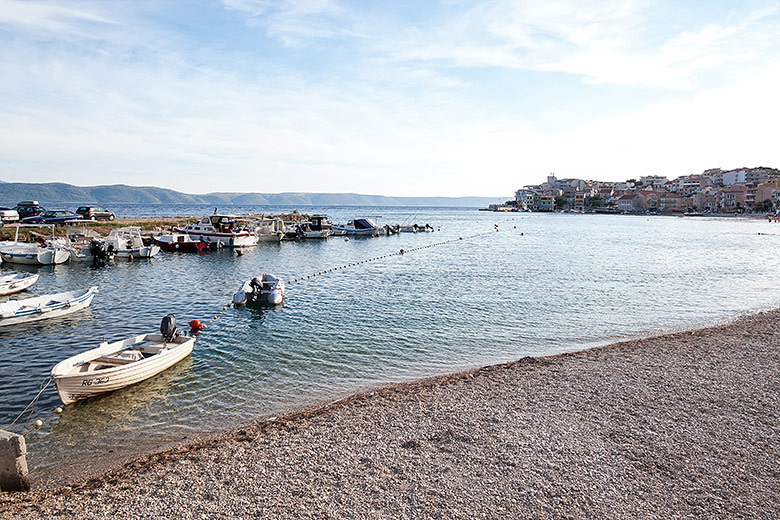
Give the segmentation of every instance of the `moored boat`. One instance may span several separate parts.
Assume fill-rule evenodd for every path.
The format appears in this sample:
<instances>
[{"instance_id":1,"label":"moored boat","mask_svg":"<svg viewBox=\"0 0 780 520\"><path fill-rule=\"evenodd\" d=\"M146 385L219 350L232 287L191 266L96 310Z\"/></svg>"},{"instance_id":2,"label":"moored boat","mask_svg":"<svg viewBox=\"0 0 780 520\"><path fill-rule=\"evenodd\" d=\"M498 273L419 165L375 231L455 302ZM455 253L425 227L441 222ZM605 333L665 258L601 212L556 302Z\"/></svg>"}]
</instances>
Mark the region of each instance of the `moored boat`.
<instances>
[{"instance_id":1,"label":"moored boat","mask_svg":"<svg viewBox=\"0 0 780 520\"><path fill-rule=\"evenodd\" d=\"M332 235L333 225L328 221L326 216L322 215L313 215L306 221L301 222L298 227L298 235L311 239L320 238L327 238Z\"/></svg>"},{"instance_id":2,"label":"moored boat","mask_svg":"<svg viewBox=\"0 0 780 520\"><path fill-rule=\"evenodd\" d=\"M202 252L208 250L210 246L209 242L203 239L193 240L190 235L182 233L172 233L158 236L153 238L155 244L159 246L162 250L172 252Z\"/></svg>"},{"instance_id":3,"label":"moored boat","mask_svg":"<svg viewBox=\"0 0 780 520\"><path fill-rule=\"evenodd\" d=\"M51 374L62 402L66 405L79 400L120 389L147 379L165 370L190 355L196 338L180 335L176 329L174 315L168 315L163 319L159 334L142 334L111 343L103 342L97 347L62 361L53 367Z\"/></svg>"},{"instance_id":4,"label":"moored boat","mask_svg":"<svg viewBox=\"0 0 780 520\"><path fill-rule=\"evenodd\" d=\"M370 218L355 218L347 223L346 225L334 225L333 230L343 231L345 234L355 236L379 236L379 229L376 223Z\"/></svg>"},{"instance_id":5,"label":"moored boat","mask_svg":"<svg viewBox=\"0 0 780 520\"><path fill-rule=\"evenodd\" d=\"M246 305L259 304L278 305L283 303L284 297L285 286L283 281L274 275L265 273L260 277L255 277L248 281L244 282L240 288L233 296L233 301L235 305Z\"/></svg>"},{"instance_id":6,"label":"moored boat","mask_svg":"<svg viewBox=\"0 0 780 520\"><path fill-rule=\"evenodd\" d=\"M219 215L215 213L214 215L204 217L193 224L189 224L183 227L177 227L173 229L174 232L188 234L192 239L197 241L202 240L216 244L220 244L225 247L247 247L257 245L257 236L251 231L245 227L241 226L234 215Z\"/></svg>"},{"instance_id":7,"label":"moored boat","mask_svg":"<svg viewBox=\"0 0 780 520\"><path fill-rule=\"evenodd\" d=\"M97 287L91 287L87 289L60 293L9 301L0 303L0 326L11 325L58 317L73 313L88 307L97 291Z\"/></svg>"},{"instance_id":8,"label":"moored boat","mask_svg":"<svg viewBox=\"0 0 780 520\"><path fill-rule=\"evenodd\" d=\"M39 276L38 274L26 273L12 273L6 275L0 276L0 296L21 292L29 287L37 281Z\"/></svg>"},{"instance_id":9,"label":"moored boat","mask_svg":"<svg viewBox=\"0 0 780 520\"><path fill-rule=\"evenodd\" d=\"M285 225L283 220L279 218L265 218L263 219L256 219L248 221L247 228L254 233L258 242L279 242L285 237Z\"/></svg>"},{"instance_id":10,"label":"moored boat","mask_svg":"<svg viewBox=\"0 0 780 520\"><path fill-rule=\"evenodd\" d=\"M53 265L65 263L69 260L70 254L66 249L58 247L50 247L31 244L18 243L14 245L3 247L0 251L0 256L4 262L26 265Z\"/></svg>"},{"instance_id":11,"label":"moored boat","mask_svg":"<svg viewBox=\"0 0 780 520\"><path fill-rule=\"evenodd\" d=\"M136 226L128 226L126 227L118 228L111 231L105 241L106 250L112 253L118 257L137 257L150 258L156 255L160 251L160 247L156 244L144 245L141 233L141 228Z\"/></svg>"}]
</instances>

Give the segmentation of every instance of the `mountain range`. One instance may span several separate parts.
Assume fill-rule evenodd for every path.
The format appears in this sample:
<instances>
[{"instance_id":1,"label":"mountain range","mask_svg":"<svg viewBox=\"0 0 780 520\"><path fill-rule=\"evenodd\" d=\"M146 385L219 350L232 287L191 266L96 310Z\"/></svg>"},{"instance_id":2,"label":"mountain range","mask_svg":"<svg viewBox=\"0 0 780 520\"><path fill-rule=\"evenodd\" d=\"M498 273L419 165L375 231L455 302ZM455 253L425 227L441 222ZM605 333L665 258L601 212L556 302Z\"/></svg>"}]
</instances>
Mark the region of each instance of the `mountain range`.
<instances>
[{"instance_id":1,"label":"mountain range","mask_svg":"<svg viewBox=\"0 0 780 520\"><path fill-rule=\"evenodd\" d=\"M395 197L346 193L296 193L292 192L275 194L261 193L222 192L203 194L187 194L164 188L131 186L125 185L77 186L64 183L28 183L0 181L0 203L12 206L22 200L36 200L48 205L57 204L97 204L101 205L122 204L198 204L275 205L290 206L301 205L326 206L330 205L359 206L427 206L450 207L483 207L499 201L499 197Z\"/></svg>"}]
</instances>

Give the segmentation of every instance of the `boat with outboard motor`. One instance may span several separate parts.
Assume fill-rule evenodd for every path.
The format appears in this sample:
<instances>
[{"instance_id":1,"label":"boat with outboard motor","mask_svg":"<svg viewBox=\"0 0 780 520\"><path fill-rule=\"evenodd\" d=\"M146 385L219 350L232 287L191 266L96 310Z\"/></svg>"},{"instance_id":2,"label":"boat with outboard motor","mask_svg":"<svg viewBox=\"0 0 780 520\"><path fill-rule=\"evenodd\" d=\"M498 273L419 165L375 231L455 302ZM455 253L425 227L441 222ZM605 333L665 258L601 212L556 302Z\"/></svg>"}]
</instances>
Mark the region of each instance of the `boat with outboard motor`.
<instances>
[{"instance_id":1,"label":"boat with outboard motor","mask_svg":"<svg viewBox=\"0 0 780 520\"><path fill-rule=\"evenodd\" d=\"M298 228L298 235L304 237L304 238L315 239L327 238L332 235L333 229L333 225L328 221L326 216L322 215L313 215L307 220L299 223Z\"/></svg>"},{"instance_id":2,"label":"boat with outboard motor","mask_svg":"<svg viewBox=\"0 0 780 520\"><path fill-rule=\"evenodd\" d=\"M113 229L105 240L106 250L114 254L118 257L137 257L150 258L156 255L160 251L160 247L156 244L144 245L143 239L141 235L141 228L137 226L128 226L120 228Z\"/></svg>"},{"instance_id":3,"label":"boat with outboard motor","mask_svg":"<svg viewBox=\"0 0 780 520\"><path fill-rule=\"evenodd\" d=\"M263 273L261 277L255 277L248 281L244 282L237 292L233 296L233 303L236 305L248 305L257 304L278 305L283 303L285 287L284 282L279 278L271 274Z\"/></svg>"},{"instance_id":4,"label":"boat with outboard motor","mask_svg":"<svg viewBox=\"0 0 780 520\"><path fill-rule=\"evenodd\" d=\"M375 222L370 218L356 218L350 221L345 225L333 225L333 229L336 230L345 232L345 234L353 236L367 236L371 237L379 235L379 228Z\"/></svg>"},{"instance_id":5,"label":"boat with outboard motor","mask_svg":"<svg viewBox=\"0 0 780 520\"><path fill-rule=\"evenodd\" d=\"M3 296L23 291L35 283L38 279L39 275L30 273L12 273L0 276L0 296Z\"/></svg>"},{"instance_id":6,"label":"boat with outboard motor","mask_svg":"<svg viewBox=\"0 0 780 520\"><path fill-rule=\"evenodd\" d=\"M0 303L0 326L11 325L58 317L73 313L88 307L97 291L97 287L90 288L16 300L12 300Z\"/></svg>"},{"instance_id":7,"label":"boat with outboard motor","mask_svg":"<svg viewBox=\"0 0 780 520\"><path fill-rule=\"evenodd\" d=\"M169 368L191 354L195 341L195 337L183 335L176 328L175 316L170 314L162 320L159 334L142 334L111 343L102 342L98 347L68 358L54 366L51 372L51 376L55 383L61 401L66 405L80 400L120 389L147 379Z\"/></svg>"},{"instance_id":8,"label":"boat with outboard motor","mask_svg":"<svg viewBox=\"0 0 780 520\"><path fill-rule=\"evenodd\" d=\"M205 252L213 245L203 239L193 240L190 235L182 233L171 233L161 235L153 238L154 243L158 245L162 250L170 252Z\"/></svg>"},{"instance_id":9,"label":"boat with outboard motor","mask_svg":"<svg viewBox=\"0 0 780 520\"><path fill-rule=\"evenodd\" d=\"M257 236L250 230L246 226L242 226L235 215L220 215L215 212L213 215L204 217L193 224L188 224L183 227L174 227L172 232L188 234L195 241L204 240L211 243L220 244L225 247L247 247L257 245Z\"/></svg>"}]
</instances>

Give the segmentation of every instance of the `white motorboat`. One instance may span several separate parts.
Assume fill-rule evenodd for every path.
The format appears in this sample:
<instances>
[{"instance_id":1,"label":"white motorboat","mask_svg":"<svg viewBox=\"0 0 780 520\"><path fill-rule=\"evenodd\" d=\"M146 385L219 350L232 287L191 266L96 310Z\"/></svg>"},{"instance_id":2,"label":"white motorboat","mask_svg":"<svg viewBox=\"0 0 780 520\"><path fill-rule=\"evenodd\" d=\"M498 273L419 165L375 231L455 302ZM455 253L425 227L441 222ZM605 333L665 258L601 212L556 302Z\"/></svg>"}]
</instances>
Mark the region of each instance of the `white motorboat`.
<instances>
[{"instance_id":1,"label":"white motorboat","mask_svg":"<svg viewBox=\"0 0 780 520\"><path fill-rule=\"evenodd\" d=\"M4 247L0 251L0 255L5 262L16 264L31 265L52 265L65 263L69 260L70 254L66 249L57 247L49 247L32 244L17 243L16 245Z\"/></svg>"},{"instance_id":2,"label":"white motorboat","mask_svg":"<svg viewBox=\"0 0 780 520\"><path fill-rule=\"evenodd\" d=\"M37 281L39 276L38 274L24 273L13 273L0 276L0 296L16 293L24 290L29 287Z\"/></svg>"},{"instance_id":3,"label":"white motorboat","mask_svg":"<svg viewBox=\"0 0 780 520\"><path fill-rule=\"evenodd\" d=\"M235 305L242 305L263 304L278 305L283 303L284 297L285 286L283 281L274 275L264 273L261 277L256 277L243 283L239 290L233 295L233 301Z\"/></svg>"},{"instance_id":4,"label":"white motorboat","mask_svg":"<svg viewBox=\"0 0 780 520\"><path fill-rule=\"evenodd\" d=\"M160 252L160 248L157 244L152 244L148 246L144 245L141 233L141 228L136 226L129 226L112 230L105 241L106 250L114 254L118 257L127 257L131 256L136 257L151 258Z\"/></svg>"},{"instance_id":5,"label":"white motorboat","mask_svg":"<svg viewBox=\"0 0 780 520\"><path fill-rule=\"evenodd\" d=\"M277 242L283 240L285 233L285 225L283 220L279 218L267 218L263 219L256 219L248 221L248 227L256 236L258 242Z\"/></svg>"},{"instance_id":6,"label":"white motorboat","mask_svg":"<svg viewBox=\"0 0 780 520\"><path fill-rule=\"evenodd\" d=\"M328 238L333 233L333 225L328 221L326 216L322 215L312 215L309 220L301 222L298 228L298 233L305 238L313 239L318 238Z\"/></svg>"},{"instance_id":7,"label":"white motorboat","mask_svg":"<svg viewBox=\"0 0 780 520\"><path fill-rule=\"evenodd\" d=\"M53 367L51 374L62 402L66 405L79 400L120 389L147 379L169 368L191 354L196 339L177 333L173 314L163 319L160 334L142 334L111 343L103 342L97 347L62 361Z\"/></svg>"},{"instance_id":8,"label":"white motorboat","mask_svg":"<svg viewBox=\"0 0 780 520\"><path fill-rule=\"evenodd\" d=\"M376 223L370 218L355 218L347 223L346 225L333 225L334 230L344 231L346 235L359 236L369 236L371 237L379 235L379 229Z\"/></svg>"},{"instance_id":9,"label":"white motorboat","mask_svg":"<svg viewBox=\"0 0 780 520\"><path fill-rule=\"evenodd\" d=\"M73 313L88 307L97 291L97 287L91 287L87 289L8 301L0 304L0 326L10 325L29 322L58 317Z\"/></svg>"},{"instance_id":10,"label":"white motorboat","mask_svg":"<svg viewBox=\"0 0 780 520\"><path fill-rule=\"evenodd\" d=\"M193 240L197 241L204 240L211 243L220 244L225 247L247 247L257 245L257 236L250 230L239 223L234 215L219 215L215 213L214 215L204 217L194 224L189 224L183 227L177 227L172 230L175 232L188 234Z\"/></svg>"},{"instance_id":11,"label":"white motorboat","mask_svg":"<svg viewBox=\"0 0 780 520\"><path fill-rule=\"evenodd\" d=\"M0 247L0 256L2 260L9 263L27 265L52 265L65 263L69 260L70 254L63 246L52 239L47 239L44 244L18 242L19 229L22 227L47 227L51 228L53 236L54 230L54 225L26 224L17 224L14 242L5 242Z\"/></svg>"}]
</instances>

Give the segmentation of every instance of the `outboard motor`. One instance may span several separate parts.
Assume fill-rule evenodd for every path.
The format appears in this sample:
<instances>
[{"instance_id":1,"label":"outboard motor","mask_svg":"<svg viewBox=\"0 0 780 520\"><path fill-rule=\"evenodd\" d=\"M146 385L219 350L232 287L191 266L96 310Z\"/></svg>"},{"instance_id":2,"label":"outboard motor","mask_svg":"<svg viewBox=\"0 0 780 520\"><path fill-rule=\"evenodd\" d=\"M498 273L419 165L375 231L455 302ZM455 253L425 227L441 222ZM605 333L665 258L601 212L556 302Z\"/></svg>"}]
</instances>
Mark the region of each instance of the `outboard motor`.
<instances>
[{"instance_id":1,"label":"outboard motor","mask_svg":"<svg viewBox=\"0 0 780 520\"><path fill-rule=\"evenodd\" d=\"M171 342L174 338L178 335L176 327L176 320L174 314L169 314L163 318L161 322L160 329L161 334L165 343Z\"/></svg>"},{"instance_id":2,"label":"outboard motor","mask_svg":"<svg viewBox=\"0 0 780 520\"><path fill-rule=\"evenodd\" d=\"M105 246L103 243L97 240L92 240L90 243L90 252L92 259L93 266L98 266L104 264L107 256Z\"/></svg>"}]
</instances>

